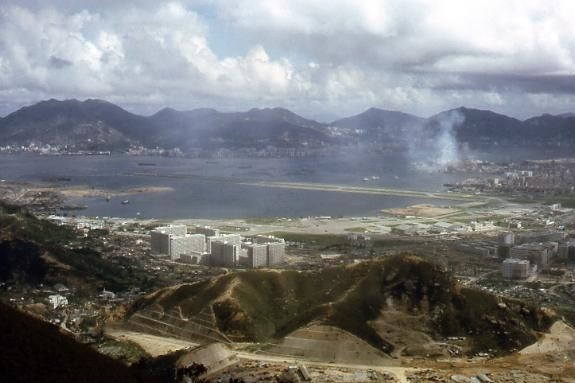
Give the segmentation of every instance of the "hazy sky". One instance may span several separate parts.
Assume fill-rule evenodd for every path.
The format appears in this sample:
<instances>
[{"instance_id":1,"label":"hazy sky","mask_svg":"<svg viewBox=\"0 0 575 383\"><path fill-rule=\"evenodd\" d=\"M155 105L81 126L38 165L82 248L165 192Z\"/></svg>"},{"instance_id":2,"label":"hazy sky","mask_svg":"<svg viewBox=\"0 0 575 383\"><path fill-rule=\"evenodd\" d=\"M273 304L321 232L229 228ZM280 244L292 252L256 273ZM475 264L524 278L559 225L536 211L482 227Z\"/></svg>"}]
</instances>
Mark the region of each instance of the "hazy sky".
<instances>
[{"instance_id":1,"label":"hazy sky","mask_svg":"<svg viewBox=\"0 0 575 383\"><path fill-rule=\"evenodd\" d=\"M556 113L575 110L575 0L432 0L214 0L164 1L0 0L0 115L24 105L48 98L102 98L119 104L135 112L151 113L164 106L186 109L208 106L223 110L244 110L252 107L283 106L307 116L324 120L356 113L372 106L409 112L425 116L462 105L493 110L522 118L547 112Z\"/></svg>"}]
</instances>

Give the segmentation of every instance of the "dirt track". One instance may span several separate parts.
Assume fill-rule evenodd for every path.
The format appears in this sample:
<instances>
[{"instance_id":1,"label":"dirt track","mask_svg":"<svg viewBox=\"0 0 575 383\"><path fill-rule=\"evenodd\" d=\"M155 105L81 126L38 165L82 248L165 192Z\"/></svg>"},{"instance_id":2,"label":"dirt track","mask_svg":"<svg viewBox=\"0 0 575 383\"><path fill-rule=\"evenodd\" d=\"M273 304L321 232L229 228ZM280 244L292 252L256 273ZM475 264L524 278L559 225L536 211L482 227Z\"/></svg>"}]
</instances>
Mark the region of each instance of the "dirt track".
<instances>
[{"instance_id":1,"label":"dirt track","mask_svg":"<svg viewBox=\"0 0 575 383\"><path fill-rule=\"evenodd\" d=\"M138 332L119 330L115 330L108 329L106 331L106 335L118 340L134 342L143 348L148 353L152 356L157 356L164 355L170 352L176 351L181 349L197 347L198 344L183 340L156 336Z\"/></svg>"}]
</instances>

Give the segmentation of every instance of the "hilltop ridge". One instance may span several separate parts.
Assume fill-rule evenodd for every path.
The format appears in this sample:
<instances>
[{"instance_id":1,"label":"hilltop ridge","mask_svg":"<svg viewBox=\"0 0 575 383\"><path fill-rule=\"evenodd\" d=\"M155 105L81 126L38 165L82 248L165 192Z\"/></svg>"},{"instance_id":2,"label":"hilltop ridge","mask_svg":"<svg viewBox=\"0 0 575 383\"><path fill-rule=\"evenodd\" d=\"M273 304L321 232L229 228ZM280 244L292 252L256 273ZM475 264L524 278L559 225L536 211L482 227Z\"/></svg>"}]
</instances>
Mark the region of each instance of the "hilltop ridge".
<instances>
[{"instance_id":1,"label":"hilltop ridge","mask_svg":"<svg viewBox=\"0 0 575 383\"><path fill-rule=\"evenodd\" d=\"M423 333L434 342L449 337L462 337L466 339L462 348L467 353L495 350L499 353L506 353L537 341L538 332L546 330L552 321L552 314L523 303L502 298L480 291L459 286L448 273L435 264L414 256L404 255L380 261L365 262L355 265L310 272L258 270L224 275L211 281L160 290L136 303L131 309L127 325L140 330L155 328L161 333L193 338L201 333L196 326L200 322L211 329L211 334L221 340L267 342L281 339L291 333L313 322L342 329L367 342L377 349L390 354L410 348L398 343L400 333ZM395 323L395 329L385 325Z\"/></svg>"}]
</instances>

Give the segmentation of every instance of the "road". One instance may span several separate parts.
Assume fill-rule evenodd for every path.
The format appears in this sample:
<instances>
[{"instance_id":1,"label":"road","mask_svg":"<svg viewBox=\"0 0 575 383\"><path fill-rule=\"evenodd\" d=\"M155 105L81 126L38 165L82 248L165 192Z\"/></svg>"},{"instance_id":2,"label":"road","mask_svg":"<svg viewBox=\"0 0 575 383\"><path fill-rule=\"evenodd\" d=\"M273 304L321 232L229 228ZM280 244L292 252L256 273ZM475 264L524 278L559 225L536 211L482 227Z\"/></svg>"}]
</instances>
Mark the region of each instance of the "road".
<instances>
[{"instance_id":1,"label":"road","mask_svg":"<svg viewBox=\"0 0 575 383\"><path fill-rule=\"evenodd\" d=\"M402 383L408 383L406 372L415 371L418 369L396 366L381 366L356 364L336 363L320 362L281 356L275 356L245 352L240 351L236 353L240 359L245 360L275 363L286 363L293 364L304 363L305 365L312 366L330 368L342 368L366 371L370 369L379 372L392 374ZM141 346L147 352L153 356L165 355L169 352L199 346L198 344L179 339L162 336L157 336L138 332L107 328L105 334L117 340L131 341Z\"/></svg>"},{"instance_id":2,"label":"road","mask_svg":"<svg viewBox=\"0 0 575 383\"><path fill-rule=\"evenodd\" d=\"M471 277L466 281L462 284L468 286L473 284L476 283L484 278L488 277L487 276L499 273L499 270L492 270L487 272L486 272L475 277Z\"/></svg>"},{"instance_id":3,"label":"road","mask_svg":"<svg viewBox=\"0 0 575 383\"><path fill-rule=\"evenodd\" d=\"M303 363L307 366L311 366L331 368L340 368L353 369L365 371L370 369L375 371L393 374L400 383L408 383L406 372L417 371L416 368L393 366L381 366L356 364L336 363L319 362L294 358L271 356L263 354L256 354L252 353L238 352L237 356L241 359L245 360L262 361L274 363L286 363L294 365L294 364Z\"/></svg>"}]
</instances>

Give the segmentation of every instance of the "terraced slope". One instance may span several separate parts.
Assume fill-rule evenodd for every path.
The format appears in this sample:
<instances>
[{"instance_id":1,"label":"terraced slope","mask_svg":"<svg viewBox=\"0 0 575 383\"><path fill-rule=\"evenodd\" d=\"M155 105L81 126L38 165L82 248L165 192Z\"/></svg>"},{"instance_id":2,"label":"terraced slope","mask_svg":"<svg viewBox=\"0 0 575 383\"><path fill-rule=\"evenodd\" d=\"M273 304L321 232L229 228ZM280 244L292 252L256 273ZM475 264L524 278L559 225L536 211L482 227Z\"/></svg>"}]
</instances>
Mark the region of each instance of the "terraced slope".
<instances>
[{"instance_id":1,"label":"terraced slope","mask_svg":"<svg viewBox=\"0 0 575 383\"><path fill-rule=\"evenodd\" d=\"M252 271L225 275L207 282L191 285L183 285L161 290L137 302L133 307L127 322L131 326L139 326L138 330L150 329L192 339L216 337L218 340L272 342L279 340L312 322L339 328L362 339L378 349L390 354L397 354L405 350L411 353L418 353L413 343L423 342L434 343L451 336L466 337L461 347L463 353L491 350L502 353L521 348L537 340L539 332L549 328L553 315L523 303L500 298L484 292L461 287L450 276L436 265L417 257L406 255L344 267L338 267L311 272L283 271Z\"/></svg>"}]
</instances>

